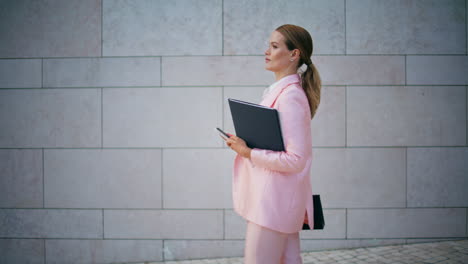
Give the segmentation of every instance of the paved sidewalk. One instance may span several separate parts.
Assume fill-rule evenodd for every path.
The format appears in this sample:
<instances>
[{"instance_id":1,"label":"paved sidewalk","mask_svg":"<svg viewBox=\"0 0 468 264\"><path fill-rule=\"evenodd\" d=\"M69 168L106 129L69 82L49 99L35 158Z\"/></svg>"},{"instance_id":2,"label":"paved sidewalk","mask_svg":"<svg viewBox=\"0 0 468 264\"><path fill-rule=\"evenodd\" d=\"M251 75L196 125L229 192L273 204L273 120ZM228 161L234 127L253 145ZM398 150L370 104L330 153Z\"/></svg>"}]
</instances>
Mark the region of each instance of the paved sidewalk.
<instances>
[{"instance_id":1,"label":"paved sidewalk","mask_svg":"<svg viewBox=\"0 0 468 264\"><path fill-rule=\"evenodd\" d=\"M456 241L449 241L429 243L410 244L389 246L369 247L352 249L321 251L301 253L304 264L339 264L378 264L382 263L403 264L415 264L438 263L450 264L455 263L468 263L468 240L460 240ZM210 259L158 262L156 263L175 264L243 264L242 258L220 258L218 259Z\"/></svg>"}]
</instances>

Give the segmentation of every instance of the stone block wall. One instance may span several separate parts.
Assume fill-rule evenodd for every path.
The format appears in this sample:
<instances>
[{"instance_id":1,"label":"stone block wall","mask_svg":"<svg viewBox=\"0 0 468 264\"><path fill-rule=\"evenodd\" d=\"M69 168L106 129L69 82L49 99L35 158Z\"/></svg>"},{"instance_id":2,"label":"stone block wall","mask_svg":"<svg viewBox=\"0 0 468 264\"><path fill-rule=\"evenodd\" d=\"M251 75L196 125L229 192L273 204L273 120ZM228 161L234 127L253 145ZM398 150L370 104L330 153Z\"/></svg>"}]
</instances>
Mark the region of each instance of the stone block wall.
<instances>
[{"instance_id":1,"label":"stone block wall","mask_svg":"<svg viewBox=\"0 0 468 264\"><path fill-rule=\"evenodd\" d=\"M217 126L234 131L226 99L235 98L258 102L264 89L275 80L273 74L264 70L263 54L271 31L283 23L299 24L309 30L314 40L314 61L323 79L322 102L312 123L313 151L312 185L314 193L321 193L327 226L325 230L301 232L303 251L468 238L468 47L467 0L185 0L94 0L72 1L48 0L2 0L0 6L0 263L97 263L153 261L238 256L243 254L245 223L232 209L231 178L233 155L212 129Z\"/></svg>"}]
</instances>

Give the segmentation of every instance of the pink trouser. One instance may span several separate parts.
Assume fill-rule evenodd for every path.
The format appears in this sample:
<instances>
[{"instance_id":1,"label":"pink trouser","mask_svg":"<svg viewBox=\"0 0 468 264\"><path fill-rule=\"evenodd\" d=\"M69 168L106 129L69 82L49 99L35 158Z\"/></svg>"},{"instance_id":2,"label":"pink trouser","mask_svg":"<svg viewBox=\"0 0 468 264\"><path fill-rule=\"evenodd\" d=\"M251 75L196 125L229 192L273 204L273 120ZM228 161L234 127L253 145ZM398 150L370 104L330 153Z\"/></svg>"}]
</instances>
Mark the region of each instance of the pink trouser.
<instances>
[{"instance_id":1,"label":"pink trouser","mask_svg":"<svg viewBox=\"0 0 468 264\"><path fill-rule=\"evenodd\" d=\"M288 234L275 231L258 225L248 221L246 235L244 264L302 264L302 259L300 255L300 244L299 233Z\"/></svg>"}]
</instances>

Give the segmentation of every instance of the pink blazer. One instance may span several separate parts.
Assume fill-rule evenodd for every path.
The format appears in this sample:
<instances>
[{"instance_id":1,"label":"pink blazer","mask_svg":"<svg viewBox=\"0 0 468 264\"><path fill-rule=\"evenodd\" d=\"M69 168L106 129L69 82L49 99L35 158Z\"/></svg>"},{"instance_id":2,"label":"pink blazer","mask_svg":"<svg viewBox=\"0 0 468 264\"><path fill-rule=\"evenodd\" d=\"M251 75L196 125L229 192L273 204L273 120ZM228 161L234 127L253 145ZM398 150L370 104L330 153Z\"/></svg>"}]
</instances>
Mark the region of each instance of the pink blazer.
<instances>
[{"instance_id":1,"label":"pink blazer","mask_svg":"<svg viewBox=\"0 0 468 264\"><path fill-rule=\"evenodd\" d=\"M235 211L247 220L270 229L285 233L293 233L301 231L306 211L309 219L309 225L313 228L313 209L312 194L310 182L310 172L312 157L311 116L307 97L300 85L300 77L295 74L282 78L272 91L271 90L260 104L277 109L279 113L285 149L283 152L258 149L252 149L250 160L237 155L234 161L233 176L233 201Z\"/></svg>"}]
</instances>

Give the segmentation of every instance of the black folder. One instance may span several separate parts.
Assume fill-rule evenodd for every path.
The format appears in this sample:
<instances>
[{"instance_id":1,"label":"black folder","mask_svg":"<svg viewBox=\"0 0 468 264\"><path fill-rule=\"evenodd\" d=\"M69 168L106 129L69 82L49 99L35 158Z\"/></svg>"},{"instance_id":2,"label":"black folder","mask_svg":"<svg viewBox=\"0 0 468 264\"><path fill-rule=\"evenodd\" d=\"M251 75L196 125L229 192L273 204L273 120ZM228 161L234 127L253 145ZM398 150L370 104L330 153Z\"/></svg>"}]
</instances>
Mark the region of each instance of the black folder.
<instances>
[{"instance_id":1,"label":"black folder","mask_svg":"<svg viewBox=\"0 0 468 264\"><path fill-rule=\"evenodd\" d=\"M276 151L285 151L281 130L278 111L276 109L252 103L229 98L228 100L235 129L236 135L246 141L247 145L251 148L266 149Z\"/></svg>"},{"instance_id":2,"label":"black folder","mask_svg":"<svg viewBox=\"0 0 468 264\"><path fill-rule=\"evenodd\" d=\"M322 206L321 202L320 195L313 195L312 198L313 199L314 213L313 220L314 218L314 224L313 229L316 230L320 230L324 229L325 223ZM310 226L307 224L303 224L302 230L310 230Z\"/></svg>"}]
</instances>

